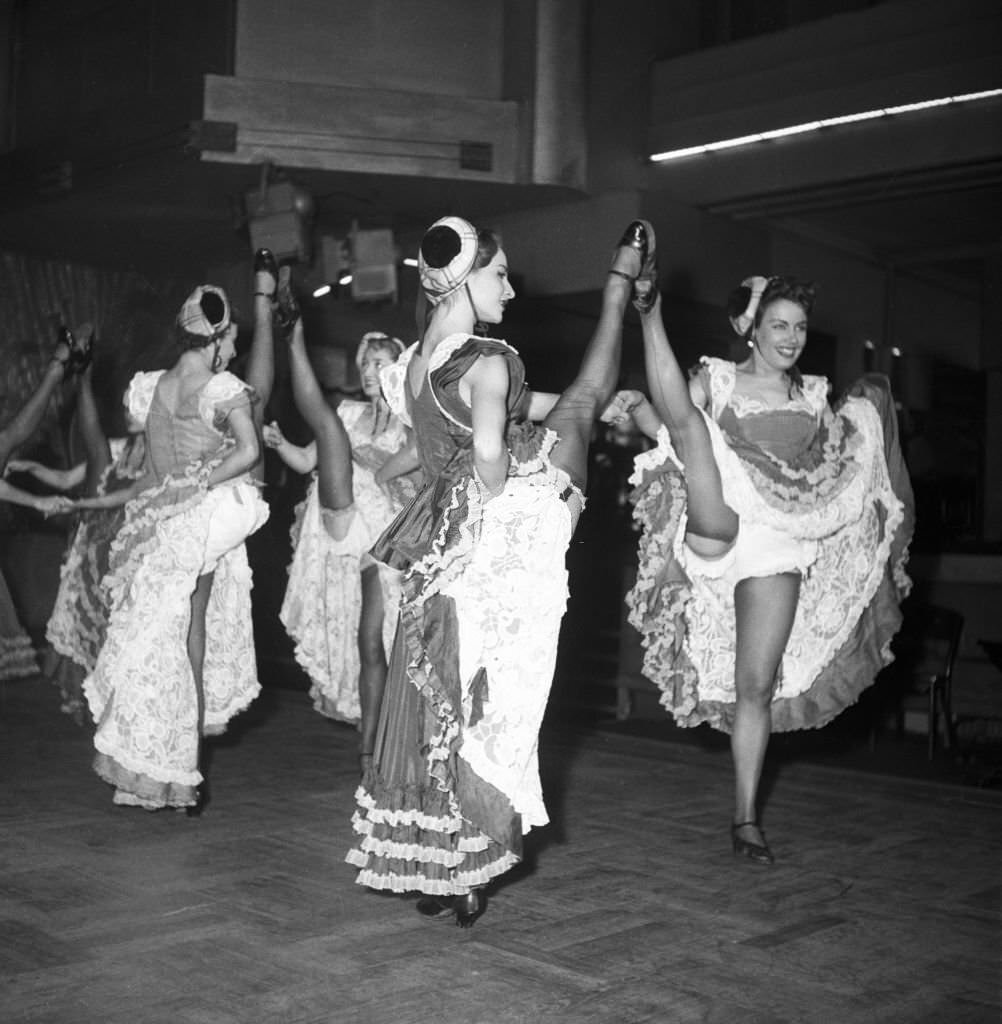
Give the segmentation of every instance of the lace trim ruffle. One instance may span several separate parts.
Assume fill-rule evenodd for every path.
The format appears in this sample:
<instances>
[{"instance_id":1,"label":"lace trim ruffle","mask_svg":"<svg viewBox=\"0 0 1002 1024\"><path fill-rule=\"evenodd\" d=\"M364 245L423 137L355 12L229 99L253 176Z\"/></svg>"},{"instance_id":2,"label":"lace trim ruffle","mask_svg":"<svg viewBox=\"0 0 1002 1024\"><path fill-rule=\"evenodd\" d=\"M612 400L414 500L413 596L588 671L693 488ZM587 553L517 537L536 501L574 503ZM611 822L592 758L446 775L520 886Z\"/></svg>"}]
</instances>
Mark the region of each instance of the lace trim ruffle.
<instances>
[{"instance_id":1,"label":"lace trim ruffle","mask_svg":"<svg viewBox=\"0 0 1002 1024\"><path fill-rule=\"evenodd\" d=\"M168 476L159 484L143 492L126 506L125 520L110 548L109 559L109 571L104 580L111 608L116 609L124 602L130 582L138 566L158 545L157 530L160 523L196 508L208 489L208 477L221 459L217 457L206 463L189 465L180 477Z\"/></svg>"},{"instance_id":2,"label":"lace trim ruffle","mask_svg":"<svg viewBox=\"0 0 1002 1024\"><path fill-rule=\"evenodd\" d=\"M413 426L408 412L406 391L407 369L412 358L417 350L418 344L414 343L403 351L398 358L391 364L382 368L380 372L380 380L382 392L391 410L408 428Z\"/></svg>"},{"instance_id":3,"label":"lace trim ruffle","mask_svg":"<svg viewBox=\"0 0 1002 1024\"><path fill-rule=\"evenodd\" d=\"M710 382L711 414L714 419L718 419L723 409L729 405L738 417L774 413L778 408L754 398L735 393L736 379L736 363L714 357L703 356L700 360ZM804 411L818 418L826 406L829 384L825 376L804 374L800 392L792 397L780 408L793 411Z\"/></svg>"},{"instance_id":4,"label":"lace trim ruffle","mask_svg":"<svg viewBox=\"0 0 1002 1024\"><path fill-rule=\"evenodd\" d=\"M161 780L146 774L142 768L130 769L111 756L100 751L95 757L93 764L94 771L106 782L115 787L114 803L126 806L135 806L152 811L168 807L184 807L196 805L198 797L197 787L202 781L201 774L194 773L195 782L191 783L175 780Z\"/></svg>"},{"instance_id":5,"label":"lace trim ruffle","mask_svg":"<svg viewBox=\"0 0 1002 1024\"><path fill-rule=\"evenodd\" d=\"M743 464L732 457L721 466L726 499L744 521L763 522L793 538L816 532L820 546L817 561L802 585L798 617L786 652L773 710L774 729L802 728L824 723L855 699L889 657L889 641L898 620L896 603L908 580L903 568L906 549L892 559L895 537L904 520L904 506L891 490L882 445L882 431L874 406L860 398L849 411L859 426L862 456L855 483L863 495L842 495L844 506L785 520L762 502L754 500L747 474L737 484L727 476L738 472ZM683 726L708 721L720 728L728 729L734 701L710 696L733 688L732 580L699 577L698 600L681 561L686 524L684 479L665 430L656 449L637 458L631 482L636 484L634 517L642 528L637 582L627 596L630 623L640 631L644 650L643 671L662 691L661 702ZM785 680L786 670L795 664L800 674ZM884 583L894 592L888 603Z\"/></svg>"}]
</instances>

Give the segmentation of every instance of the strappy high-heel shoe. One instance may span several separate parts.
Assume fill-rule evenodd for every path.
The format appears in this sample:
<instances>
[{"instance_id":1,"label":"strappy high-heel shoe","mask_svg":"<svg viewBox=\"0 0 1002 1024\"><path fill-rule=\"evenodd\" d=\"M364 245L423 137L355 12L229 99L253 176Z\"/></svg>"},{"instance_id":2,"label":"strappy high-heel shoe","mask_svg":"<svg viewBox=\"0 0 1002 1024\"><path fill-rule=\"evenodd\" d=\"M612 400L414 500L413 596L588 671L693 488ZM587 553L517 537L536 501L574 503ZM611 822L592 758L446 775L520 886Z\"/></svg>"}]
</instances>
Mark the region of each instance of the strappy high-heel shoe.
<instances>
[{"instance_id":1,"label":"strappy high-heel shoe","mask_svg":"<svg viewBox=\"0 0 1002 1024\"><path fill-rule=\"evenodd\" d=\"M254 295L268 298L274 307L279 279L279 271L277 261L272 251L266 248L256 250L253 266L253 271L255 279L255 288ZM259 274L268 274L271 279L271 291L260 291L257 278Z\"/></svg>"},{"instance_id":2,"label":"strappy high-heel shoe","mask_svg":"<svg viewBox=\"0 0 1002 1024\"><path fill-rule=\"evenodd\" d=\"M640 314L647 314L652 310L657 299L657 271L656 238L653 226L648 221L639 219L630 222L616 247L617 250L625 247L632 248L638 252L641 262L641 268L638 274L634 276L612 267L609 272L630 281L633 287L631 302Z\"/></svg>"},{"instance_id":3,"label":"strappy high-heel shoe","mask_svg":"<svg viewBox=\"0 0 1002 1024\"><path fill-rule=\"evenodd\" d=\"M756 821L746 821L732 824L731 829L732 845L734 854L760 864L769 865L774 864L774 856L765 839L764 833ZM759 833L762 839L760 843L740 837L738 831L745 827L754 827Z\"/></svg>"},{"instance_id":4,"label":"strappy high-heel shoe","mask_svg":"<svg viewBox=\"0 0 1002 1024\"><path fill-rule=\"evenodd\" d=\"M277 292L276 291L277 303L275 314L276 320L283 331L290 331L295 324L301 317L301 310L292 288L291 281L291 266L283 265L279 270Z\"/></svg>"}]
</instances>

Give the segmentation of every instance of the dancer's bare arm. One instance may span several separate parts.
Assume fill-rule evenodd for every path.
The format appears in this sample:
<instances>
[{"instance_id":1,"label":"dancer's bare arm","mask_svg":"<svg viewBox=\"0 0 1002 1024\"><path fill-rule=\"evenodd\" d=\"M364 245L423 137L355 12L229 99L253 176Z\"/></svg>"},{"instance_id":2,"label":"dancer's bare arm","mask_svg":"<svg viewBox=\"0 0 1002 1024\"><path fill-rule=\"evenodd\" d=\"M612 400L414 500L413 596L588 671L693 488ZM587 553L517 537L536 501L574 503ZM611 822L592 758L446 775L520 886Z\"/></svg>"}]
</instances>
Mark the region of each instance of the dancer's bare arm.
<instances>
[{"instance_id":1,"label":"dancer's bare arm","mask_svg":"<svg viewBox=\"0 0 1002 1024\"><path fill-rule=\"evenodd\" d=\"M491 497L501 493L507 476L509 457L505 437L509 376L506 362L502 356L481 356L467 372L460 383L460 393L465 399L464 390L468 392L472 417L474 461L477 474Z\"/></svg>"},{"instance_id":2,"label":"dancer's bare arm","mask_svg":"<svg viewBox=\"0 0 1002 1024\"><path fill-rule=\"evenodd\" d=\"M213 487L239 476L248 471L254 466L260 457L260 445L249 407L238 407L231 410L228 417L228 424L235 441L221 462L213 469L208 478L208 486Z\"/></svg>"},{"instance_id":3,"label":"dancer's bare arm","mask_svg":"<svg viewBox=\"0 0 1002 1024\"><path fill-rule=\"evenodd\" d=\"M41 496L32 494L10 484L5 480L0 479L0 500L34 509L42 513L46 516L65 511L70 511L72 507L70 500L60 495Z\"/></svg>"},{"instance_id":4,"label":"dancer's bare arm","mask_svg":"<svg viewBox=\"0 0 1002 1024\"><path fill-rule=\"evenodd\" d=\"M76 510L96 510L120 507L139 495L148 482L140 479L125 487L120 488L102 495L77 499L71 506Z\"/></svg>"},{"instance_id":5,"label":"dancer's bare arm","mask_svg":"<svg viewBox=\"0 0 1002 1024\"><path fill-rule=\"evenodd\" d=\"M377 484L382 485L395 478L421 468L420 460L415 439L411 434L407 443L384 462L374 474L374 478Z\"/></svg>"},{"instance_id":6,"label":"dancer's bare arm","mask_svg":"<svg viewBox=\"0 0 1002 1024\"><path fill-rule=\"evenodd\" d=\"M82 483L86 474L86 462L82 462L72 467L64 469L59 469L46 466L34 460L10 459L5 469L5 476L11 472L22 472L27 473L39 481L55 490L64 491L72 489Z\"/></svg>"},{"instance_id":7,"label":"dancer's bare arm","mask_svg":"<svg viewBox=\"0 0 1002 1024\"><path fill-rule=\"evenodd\" d=\"M265 445L275 451L284 463L295 472L305 474L316 468L317 459L316 442L311 442L305 446L298 446L289 441L282 432L277 423L273 422L263 426L262 434Z\"/></svg>"}]
</instances>

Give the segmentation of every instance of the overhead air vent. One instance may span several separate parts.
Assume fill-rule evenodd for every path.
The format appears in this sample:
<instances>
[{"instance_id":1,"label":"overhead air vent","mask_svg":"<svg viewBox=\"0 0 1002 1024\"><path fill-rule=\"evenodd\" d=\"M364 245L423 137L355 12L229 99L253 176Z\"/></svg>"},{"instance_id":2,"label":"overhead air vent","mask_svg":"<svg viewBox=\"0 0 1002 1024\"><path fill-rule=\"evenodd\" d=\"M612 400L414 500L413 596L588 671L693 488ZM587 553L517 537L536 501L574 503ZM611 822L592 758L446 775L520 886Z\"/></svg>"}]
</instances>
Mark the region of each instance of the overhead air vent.
<instances>
[{"instance_id":1,"label":"overhead air vent","mask_svg":"<svg viewBox=\"0 0 1002 1024\"><path fill-rule=\"evenodd\" d=\"M492 143L463 141L460 144L460 165L462 169L484 172L490 172L493 168L493 147Z\"/></svg>"}]
</instances>

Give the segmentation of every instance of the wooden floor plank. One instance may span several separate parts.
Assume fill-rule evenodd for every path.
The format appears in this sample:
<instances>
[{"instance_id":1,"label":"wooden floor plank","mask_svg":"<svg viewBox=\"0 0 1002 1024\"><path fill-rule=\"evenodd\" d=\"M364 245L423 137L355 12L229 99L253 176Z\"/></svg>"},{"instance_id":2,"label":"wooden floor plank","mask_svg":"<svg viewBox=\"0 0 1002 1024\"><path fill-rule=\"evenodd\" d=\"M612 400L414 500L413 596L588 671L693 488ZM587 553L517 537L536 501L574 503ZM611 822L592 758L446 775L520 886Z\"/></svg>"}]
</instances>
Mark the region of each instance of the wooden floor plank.
<instances>
[{"instance_id":1,"label":"wooden floor plank","mask_svg":"<svg viewBox=\"0 0 1002 1024\"><path fill-rule=\"evenodd\" d=\"M997 791L865 773L834 764L786 759L770 776L765 822L778 864L764 869L732 857L727 827L732 784L730 758L723 747L564 729L544 733L540 754L552 824L527 836L526 862L493 889L487 914L469 931L416 915L413 897L373 894L359 887L343 858L350 843L358 734L319 718L299 690L266 689L257 707L211 750L212 801L202 819L113 807L109 789L90 771L91 737L59 713L56 690L36 679L0 685L0 1019L5 1024L730 1024L856 1024L998 1024L1002 798Z\"/></svg>"}]
</instances>

